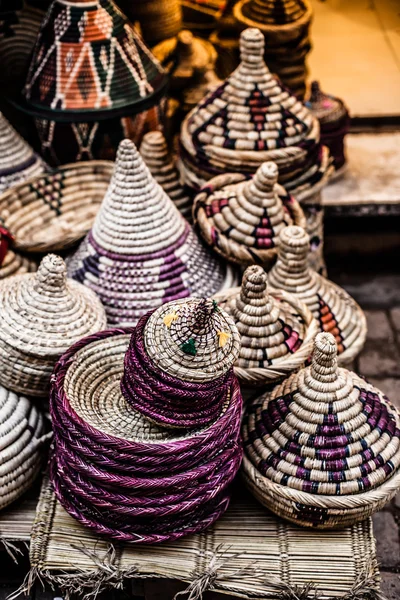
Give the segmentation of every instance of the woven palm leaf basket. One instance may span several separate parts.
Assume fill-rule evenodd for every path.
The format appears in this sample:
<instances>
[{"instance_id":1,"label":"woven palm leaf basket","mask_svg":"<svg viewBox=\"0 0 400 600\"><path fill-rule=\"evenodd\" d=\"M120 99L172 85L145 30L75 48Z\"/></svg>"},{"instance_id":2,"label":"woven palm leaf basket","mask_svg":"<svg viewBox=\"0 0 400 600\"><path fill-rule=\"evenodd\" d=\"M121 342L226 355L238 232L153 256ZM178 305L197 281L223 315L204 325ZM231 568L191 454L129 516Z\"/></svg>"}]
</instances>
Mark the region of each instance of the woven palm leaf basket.
<instances>
[{"instance_id":1,"label":"woven palm leaf basket","mask_svg":"<svg viewBox=\"0 0 400 600\"><path fill-rule=\"evenodd\" d=\"M210 246L227 260L245 266L256 263L271 267L276 258L278 237L281 230L288 225L294 224L305 227L306 221L303 211L297 201L278 184L278 169L275 163L267 162L260 165L252 180L235 173L218 176L210 180L195 198L194 205L194 219L199 228L201 235Z\"/></svg>"},{"instance_id":2,"label":"woven palm leaf basket","mask_svg":"<svg viewBox=\"0 0 400 600\"><path fill-rule=\"evenodd\" d=\"M108 187L114 163L106 161L89 161L63 166L54 171L31 178L0 195L0 220L13 236L13 248L22 252L44 253L64 250L75 244L87 234L93 223L95 216Z\"/></svg>"},{"instance_id":3,"label":"woven palm leaf basket","mask_svg":"<svg viewBox=\"0 0 400 600\"><path fill-rule=\"evenodd\" d=\"M53 0L43 20L32 55L21 96L14 99L19 109L24 111L32 117L37 131L41 147L41 153L52 166L84 160L103 159L114 159L117 147L122 138L129 137L139 144L144 133L162 126L164 106L164 97L167 79L163 69L128 20L111 0Z\"/></svg>"},{"instance_id":4,"label":"woven palm leaf basket","mask_svg":"<svg viewBox=\"0 0 400 600\"><path fill-rule=\"evenodd\" d=\"M311 92L306 105L319 121L320 125L322 143L328 147L333 158L333 163L335 170L335 177L340 176L344 172L346 165L346 160L344 144L344 140L350 126L350 116L347 108L343 100L332 95L328 95L322 91L318 82L314 80L311 85Z\"/></svg>"},{"instance_id":5,"label":"woven palm leaf basket","mask_svg":"<svg viewBox=\"0 0 400 600\"><path fill-rule=\"evenodd\" d=\"M242 27L258 27L265 36L265 60L269 68L298 98L303 99L306 91L307 68L306 63L307 56L311 49L311 42L309 34L309 30L312 19L312 8L309 0L241 0L233 7L233 13L237 23Z\"/></svg>"},{"instance_id":6,"label":"woven palm leaf basket","mask_svg":"<svg viewBox=\"0 0 400 600\"><path fill-rule=\"evenodd\" d=\"M20 396L0 385L0 511L20 497L32 484L43 466L44 452L44 445L48 437L45 433L43 417L33 403L24 396Z\"/></svg>"},{"instance_id":7,"label":"woven palm leaf basket","mask_svg":"<svg viewBox=\"0 0 400 600\"><path fill-rule=\"evenodd\" d=\"M152 46L177 35L182 28L182 10L180 0L139 0L117 0L116 5L117 3L132 23L139 24L141 33L145 42Z\"/></svg>"},{"instance_id":8,"label":"woven palm leaf basket","mask_svg":"<svg viewBox=\"0 0 400 600\"><path fill-rule=\"evenodd\" d=\"M234 280L234 272L223 264L207 249L203 246L190 226L159 184L155 181L132 141L124 140L120 145L111 182L91 231L68 262L68 271L70 276L88 286L96 292L105 307L109 325L135 325L139 318L151 310L169 301L190 296L208 297L225 287L230 287Z\"/></svg>"},{"instance_id":9,"label":"woven palm leaf basket","mask_svg":"<svg viewBox=\"0 0 400 600\"><path fill-rule=\"evenodd\" d=\"M244 274L241 287L232 288L215 295L214 298L220 307L226 311L233 318L241 337L241 347L239 357L235 364L235 372L242 384L254 386L258 386L275 383L303 366L311 355L314 337L319 330L318 324L305 304L292 295L281 290L268 289L268 280L267 275L261 266L254 265L247 268Z\"/></svg>"},{"instance_id":10,"label":"woven palm leaf basket","mask_svg":"<svg viewBox=\"0 0 400 600\"><path fill-rule=\"evenodd\" d=\"M106 317L103 307L94 293L84 286L66 277L66 266L61 257L49 254L42 259L37 273L20 275L5 279L0 286L0 310L2 317L0 323L0 384L13 391L31 396L47 397L52 370L59 357L77 340L84 336L104 329L106 325Z\"/></svg>"},{"instance_id":11,"label":"woven palm leaf basket","mask_svg":"<svg viewBox=\"0 0 400 600\"><path fill-rule=\"evenodd\" d=\"M33 272L37 270L37 265L36 261L14 251L11 247L13 243L13 237L9 231L0 225L0 280L4 279L13 275L28 273Z\"/></svg>"},{"instance_id":12,"label":"woven palm leaf basket","mask_svg":"<svg viewBox=\"0 0 400 600\"><path fill-rule=\"evenodd\" d=\"M193 300L166 305L170 315L177 314L178 320L164 319L169 315L159 309L140 321L136 330L113 329L81 340L65 353L55 367L51 396L51 411L55 438L54 451L50 466L52 484L58 499L67 512L85 526L100 534L128 543L153 543L175 540L208 527L227 509L230 496L229 485L238 471L242 455L240 432L242 400L238 383L232 372L231 366L237 354L238 335L231 323L231 337L221 350L222 362L218 363L214 345L210 345L206 336L197 335L193 344L199 350L196 355L189 340L181 344L181 340L207 322L207 331L220 320L225 328L228 318L215 311L212 301L197 300L193 311ZM161 405L167 408L169 400L178 406L182 416L188 405L195 411L197 405L204 417L207 413L207 401L203 407L202 393L216 410L212 420L193 429L170 428L169 416L160 412ZM134 380L137 368L148 373L148 379L141 384ZM145 403L152 413L150 421L142 414ZM135 393L151 394L143 405ZM167 341L175 339L175 352L172 357ZM160 333L162 338L161 351L154 345ZM207 344L210 351L210 366L206 365ZM199 322L199 309L204 312L205 321ZM154 423L155 411L163 426ZM222 394L217 403L213 401L218 391ZM151 361L153 356L158 360L157 365ZM209 379L214 370L214 380ZM158 386L153 385L158 377ZM142 412L135 410L138 405Z\"/></svg>"},{"instance_id":13,"label":"woven palm leaf basket","mask_svg":"<svg viewBox=\"0 0 400 600\"><path fill-rule=\"evenodd\" d=\"M337 343L332 334L323 332L316 336L311 366L292 375L269 393L254 401L244 420L243 429L245 452L243 467L244 479L257 499L280 516L304 526L327 528L346 527L366 518L381 508L393 497L400 486L400 413L381 392L354 373L337 366Z\"/></svg>"},{"instance_id":14,"label":"woven palm leaf basket","mask_svg":"<svg viewBox=\"0 0 400 600\"><path fill-rule=\"evenodd\" d=\"M281 231L278 250L278 258L268 275L270 285L274 288L290 293L306 304L318 322L321 331L331 333L336 339L339 363L348 364L357 356L362 349L365 342L367 330L366 318L361 308L346 291L331 281L317 273L308 266L307 258L309 251L309 237L303 229L297 226L289 226Z\"/></svg>"},{"instance_id":15,"label":"woven palm leaf basket","mask_svg":"<svg viewBox=\"0 0 400 600\"><path fill-rule=\"evenodd\" d=\"M152 132L148 132L143 138L140 148L140 154L153 176L186 219L190 222L192 217L192 208L193 202L190 194L181 183L179 173L174 160L168 148L166 139L161 131L156 131Z\"/></svg>"}]
</instances>

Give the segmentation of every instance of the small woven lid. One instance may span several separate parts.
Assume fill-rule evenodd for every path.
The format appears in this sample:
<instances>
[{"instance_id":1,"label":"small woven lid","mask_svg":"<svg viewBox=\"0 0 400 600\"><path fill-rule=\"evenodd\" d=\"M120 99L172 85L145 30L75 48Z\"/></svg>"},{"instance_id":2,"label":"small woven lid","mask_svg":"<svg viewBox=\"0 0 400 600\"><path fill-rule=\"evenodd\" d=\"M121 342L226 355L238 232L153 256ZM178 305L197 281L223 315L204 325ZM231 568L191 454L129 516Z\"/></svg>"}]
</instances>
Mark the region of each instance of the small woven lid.
<instances>
[{"instance_id":1,"label":"small woven lid","mask_svg":"<svg viewBox=\"0 0 400 600\"><path fill-rule=\"evenodd\" d=\"M206 96L183 122L181 133L181 157L184 175L189 183L196 175L199 180L206 180L215 175L226 172L254 173L261 163L271 160L278 164L281 183L286 186L286 182L303 187L311 180L314 185L323 177L328 166L326 152L321 150L319 143L319 123L306 107L294 96L271 74L264 61L264 37L260 29L250 28L242 32L240 38L241 61L237 69L218 87ZM301 182L299 178L299 168L301 172Z\"/></svg>"},{"instance_id":2,"label":"small woven lid","mask_svg":"<svg viewBox=\"0 0 400 600\"><path fill-rule=\"evenodd\" d=\"M275 297L273 289L269 294L267 283L267 275L261 266L254 265L247 268L243 276L242 285L235 295L231 296L222 306L233 318L241 336L241 348L237 366L243 368L268 368L279 363L284 358L297 352L304 342L307 333L308 325L305 321L304 315L296 311L296 300L291 304L287 301L282 301Z\"/></svg>"},{"instance_id":3,"label":"small woven lid","mask_svg":"<svg viewBox=\"0 0 400 600\"><path fill-rule=\"evenodd\" d=\"M161 131L154 131L146 133L140 147L140 153L155 180L159 183L166 193L183 215L187 218L191 218L192 204L192 199L184 189L180 182L179 173L169 152L165 137Z\"/></svg>"},{"instance_id":4,"label":"small woven lid","mask_svg":"<svg viewBox=\"0 0 400 600\"><path fill-rule=\"evenodd\" d=\"M240 337L236 326L232 318L219 308L215 301L202 299L185 299L175 302L166 304L159 308L152 314L147 323L144 334L146 351L153 362L159 369L183 380L190 381L209 381L217 378L226 373L233 365L238 358L240 347Z\"/></svg>"},{"instance_id":5,"label":"small woven lid","mask_svg":"<svg viewBox=\"0 0 400 600\"><path fill-rule=\"evenodd\" d=\"M140 105L148 101L150 97L159 95L166 84L166 78L162 68L125 17L110 0L94 0L83 2L79 0L55 0L51 5L42 24L33 54L23 94L29 107L52 118L56 118L58 112L64 119L69 112L74 118L79 114L110 112L130 108L138 110Z\"/></svg>"},{"instance_id":6,"label":"small woven lid","mask_svg":"<svg viewBox=\"0 0 400 600\"><path fill-rule=\"evenodd\" d=\"M189 296L210 296L223 287L229 271L201 243L192 229L171 200L152 176L133 143L129 140L123 140L119 146L113 175L107 192L97 215L92 229L68 263L68 269L71 276L95 290L106 308L109 323L135 324L142 315L166 302Z\"/></svg>"},{"instance_id":7,"label":"small woven lid","mask_svg":"<svg viewBox=\"0 0 400 600\"><path fill-rule=\"evenodd\" d=\"M91 291L73 280L67 279L65 263L61 257L54 255L47 255L42 259L37 273L21 275L6 279L0 287L0 309L2 316L0 324L0 344L5 343L12 348L26 354L37 356L58 356L78 339L105 328L106 322L104 310L95 294Z\"/></svg>"},{"instance_id":8,"label":"small woven lid","mask_svg":"<svg viewBox=\"0 0 400 600\"><path fill-rule=\"evenodd\" d=\"M313 81L311 84L311 93L306 105L318 120L322 126L325 124L331 124L342 121L344 118L348 118L348 111L343 101L337 97L324 93L321 89L318 81Z\"/></svg>"},{"instance_id":9,"label":"small woven lid","mask_svg":"<svg viewBox=\"0 0 400 600\"><path fill-rule=\"evenodd\" d=\"M266 162L259 167L252 180L243 180L242 176L237 184L238 175L233 174L222 175L212 179L196 198L194 214L204 239L227 259L244 265L259 262L266 262L275 256L279 233L285 227L293 223L302 226L306 225L304 214L298 203L278 183L278 168L274 162Z\"/></svg>"},{"instance_id":10,"label":"small woven lid","mask_svg":"<svg viewBox=\"0 0 400 600\"><path fill-rule=\"evenodd\" d=\"M282 230L280 236L277 262L272 268L269 274L269 282L273 287L284 290L295 295L307 305L319 323L321 330L333 334L336 341L341 361L352 360L361 349L365 341L366 333L366 322L364 312L347 292L309 267L307 259L309 252L309 235L299 226L290 226Z\"/></svg>"},{"instance_id":11,"label":"small woven lid","mask_svg":"<svg viewBox=\"0 0 400 600\"><path fill-rule=\"evenodd\" d=\"M273 28L280 28L307 22L311 21L312 12L310 4L307 0L243 0L234 7L234 14L236 19L248 26Z\"/></svg>"},{"instance_id":12,"label":"small woven lid","mask_svg":"<svg viewBox=\"0 0 400 600\"><path fill-rule=\"evenodd\" d=\"M389 403L380 391L367 383L354 373L338 367L336 341L330 333L321 333L316 336L312 364L278 385L272 392L256 400L245 422L243 431L247 456L263 476L279 484L312 494L338 496L365 492L384 483L400 467L400 415L397 409Z\"/></svg>"},{"instance_id":13,"label":"small woven lid","mask_svg":"<svg viewBox=\"0 0 400 600\"><path fill-rule=\"evenodd\" d=\"M44 162L15 130L0 111L0 193L2 193L11 187L29 178L43 173L47 167Z\"/></svg>"}]
</instances>

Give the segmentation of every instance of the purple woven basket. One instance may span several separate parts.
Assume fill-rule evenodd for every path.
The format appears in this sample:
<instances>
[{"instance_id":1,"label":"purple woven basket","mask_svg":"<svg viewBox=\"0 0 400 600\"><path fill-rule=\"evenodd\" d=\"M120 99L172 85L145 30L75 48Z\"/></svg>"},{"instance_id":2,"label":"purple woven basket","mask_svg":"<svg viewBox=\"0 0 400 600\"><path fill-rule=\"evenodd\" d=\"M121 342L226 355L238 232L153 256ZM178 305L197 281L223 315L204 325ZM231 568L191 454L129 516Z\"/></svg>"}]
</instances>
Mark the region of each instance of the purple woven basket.
<instances>
[{"instance_id":1,"label":"purple woven basket","mask_svg":"<svg viewBox=\"0 0 400 600\"><path fill-rule=\"evenodd\" d=\"M57 497L66 510L85 526L120 541L136 543L153 543L177 539L182 536L203 530L215 521L226 509L229 503L229 485L238 471L242 456L240 429L242 399L237 379L233 376L220 414L210 425L190 432L161 429L133 410L123 397L120 388L125 355L134 329L113 329L85 338L74 345L61 357L53 372L50 406L54 431L54 446L50 464L50 475Z\"/></svg>"}]
</instances>

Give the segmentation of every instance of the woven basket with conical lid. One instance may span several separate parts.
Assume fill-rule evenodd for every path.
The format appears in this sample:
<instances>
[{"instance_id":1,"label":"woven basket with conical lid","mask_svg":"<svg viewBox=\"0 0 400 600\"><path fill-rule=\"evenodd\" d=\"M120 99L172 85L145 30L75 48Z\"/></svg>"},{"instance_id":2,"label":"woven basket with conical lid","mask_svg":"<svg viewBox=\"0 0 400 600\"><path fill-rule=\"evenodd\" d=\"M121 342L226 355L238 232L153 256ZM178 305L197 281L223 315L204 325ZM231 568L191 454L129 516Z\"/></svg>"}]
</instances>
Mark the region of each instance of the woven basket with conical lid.
<instances>
[{"instance_id":1,"label":"woven basket with conical lid","mask_svg":"<svg viewBox=\"0 0 400 600\"><path fill-rule=\"evenodd\" d=\"M132 337L125 359L124 375L121 386L125 398L134 408L152 421L164 427L195 429L217 419L225 402L234 377L232 367L239 354L240 336L232 318L219 308L216 301L190 298L168 303L141 318Z\"/></svg>"},{"instance_id":2,"label":"woven basket with conical lid","mask_svg":"<svg viewBox=\"0 0 400 600\"><path fill-rule=\"evenodd\" d=\"M191 220L192 206L192 199L180 182L179 173L171 155L170 155L165 137L161 131L156 131L145 134L140 149L140 153L154 178L161 186L187 220Z\"/></svg>"},{"instance_id":3,"label":"woven basket with conical lid","mask_svg":"<svg viewBox=\"0 0 400 600\"><path fill-rule=\"evenodd\" d=\"M278 165L281 184L301 201L316 193L324 184L330 172L328 150L319 144L319 124L304 105L286 90L270 72L263 59L264 37L260 30L251 28L243 31L240 38L241 62L238 68L217 88L212 92L186 117L181 129L180 168L186 183L195 188L200 187L213 176L227 172L254 173L261 163L271 160Z\"/></svg>"},{"instance_id":4,"label":"woven basket with conical lid","mask_svg":"<svg viewBox=\"0 0 400 600\"><path fill-rule=\"evenodd\" d=\"M36 154L28 144L14 129L0 111L0 193L2 193L11 187L33 176L39 175L45 171L47 167L43 160Z\"/></svg>"},{"instance_id":5,"label":"woven basket with conical lid","mask_svg":"<svg viewBox=\"0 0 400 600\"><path fill-rule=\"evenodd\" d=\"M242 286L219 293L214 298L220 307L233 317L241 337L241 350L235 366L235 372L242 383L254 385L262 385L278 381L304 365L311 353L313 340L318 330L318 324L305 304L292 295L280 290L267 289L267 275L261 266L254 265L247 268L243 276Z\"/></svg>"},{"instance_id":6,"label":"woven basket with conical lid","mask_svg":"<svg viewBox=\"0 0 400 600\"><path fill-rule=\"evenodd\" d=\"M282 230L280 236L277 261L269 273L269 283L275 288L284 290L294 295L308 306L319 324L321 330L333 334L337 343L340 364L348 363L356 357L364 345L367 329L365 316L361 308L347 292L331 281L317 273L308 266L307 261L309 250L309 238L307 234L301 227L291 226Z\"/></svg>"},{"instance_id":7,"label":"woven basket with conical lid","mask_svg":"<svg viewBox=\"0 0 400 600\"><path fill-rule=\"evenodd\" d=\"M252 404L244 421L243 430L245 448L244 475L250 488L259 500L279 515L302 525L317 527L343 527L365 518L383 506L396 492L400 484L400 413L381 392L354 373L338 367L336 341L330 333L319 333L316 337L311 366L294 374Z\"/></svg>"},{"instance_id":8,"label":"woven basket with conical lid","mask_svg":"<svg viewBox=\"0 0 400 600\"><path fill-rule=\"evenodd\" d=\"M277 29L281 30L283 25L288 30L297 28L307 23L311 20L312 12L311 6L307 0L242 0L235 5L234 10L235 17L248 26L254 27L258 27L263 31L272 29Z\"/></svg>"},{"instance_id":9,"label":"woven basket with conical lid","mask_svg":"<svg viewBox=\"0 0 400 600\"><path fill-rule=\"evenodd\" d=\"M44 457L43 446L45 441L43 417L32 402L26 398L18 395L0 385L0 510L7 506L21 496L31 485L41 469Z\"/></svg>"},{"instance_id":10,"label":"woven basket with conical lid","mask_svg":"<svg viewBox=\"0 0 400 600\"><path fill-rule=\"evenodd\" d=\"M260 165L252 180L237 174L221 175L213 178L197 196L194 205L194 217L202 235L208 244L226 259L242 265L248 265L256 262L270 266L275 258L277 242L280 231L288 225L294 224L305 227L306 221L302 210L297 201L286 192L284 188L277 183L278 169L275 163L267 162Z\"/></svg>"},{"instance_id":11,"label":"woven basket with conical lid","mask_svg":"<svg viewBox=\"0 0 400 600\"><path fill-rule=\"evenodd\" d=\"M125 139L119 147L114 173L109 187L91 231L68 263L68 269L71 276L89 286L97 293L106 309L109 324L135 324L142 315L166 302L189 296L210 296L232 280L232 274L200 242L190 226L164 191L152 176L133 143Z\"/></svg>"},{"instance_id":12,"label":"woven basket with conical lid","mask_svg":"<svg viewBox=\"0 0 400 600\"><path fill-rule=\"evenodd\" d=\"M2 316L0 324L0 383L12 390L34 396L46 396L49 386L52 369L59 356L78 339L104 329L106 325L105 312L99 300L93 292L75 281L67 279L65 263L61 257L54 255L47 255L41 262L37 273L20 275L5 280L0 287L0 309Z\"/></svg>"}]
</instances>

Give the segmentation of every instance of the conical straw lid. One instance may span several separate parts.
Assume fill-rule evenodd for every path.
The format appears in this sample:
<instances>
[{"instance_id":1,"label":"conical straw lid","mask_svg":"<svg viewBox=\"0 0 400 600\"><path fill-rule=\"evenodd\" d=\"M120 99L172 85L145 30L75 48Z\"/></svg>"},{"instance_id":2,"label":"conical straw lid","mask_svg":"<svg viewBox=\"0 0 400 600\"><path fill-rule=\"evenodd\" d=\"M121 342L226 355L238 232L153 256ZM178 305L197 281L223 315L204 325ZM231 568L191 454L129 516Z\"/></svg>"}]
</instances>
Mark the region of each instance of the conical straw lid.
<instances>
[{"instance_id":1,"label":"conical straw lid","mask_svg":"<svg viewBox=\"0 0 400 600\"><path fill-rule=\"evenodd\" d=\"M61 257L54 255L48 255L42 259L37 273L16 276L3 281L0 290L0 309L2 316L0 327L0 344L6 343L9 347L22 353L45 357L52 356L57 357L78 339L105 328L106 322L104 310L93 292L73 280L67 279L65 263Z\"/></svg>"},{"instance_id":2,"label":"conical straw lid","mask_svg":"<svg viewBox=\"0 0 400 600\"><path fill-rule=\"evenodd\" d=\"M189 299L166 304L156 310L150 317L145 328L144 334L146 351L153 362L159 369L185 381L197 381L201 382L213 380L226 373L238 358L240 346L240 339L238 331L231 317L218 307L216 301L201 299Z\"/></svg>"},{"instance_id":3,"label":"conical straw lid","mask_svg":"<svg viewBox=\"0 0 400 600\"><path fill-rule=\"evenodd\" d=\"M362 493L382 485L400 467L400 414L384 397L382 393L352 372L338 368L336 341L330 333L321 333L316 336L311 366L293 375L275 388L272 393L257 400L244 425L246 455L263 476L278 484L311 494L336 496Z\"/></svg>"},{"instance_id":4,"label":"conical straw lid","mask_svg":"<svg viewBox=\"0 0 400 600\"><path fill-rule=\"evenodd\" d=\"M264 62L264 37L260 29L250 28L242 32L240 39L241 62L238 68L228 77L224 83L208 95L186 118L182 125L181 140L182 170L188 181L195 178L205 180L222 172L236 171L253 173L261 163L270 160L276 162L280 171L282 183L289 182L294 185L305 184L311 180L314 186L322 177L328 165L326 153L319 147L319 124L306 107L274 78Z\"/></svg>"},{"instance_id":5,"label":"conical straw lid","mask_svg":"<svg viewBox=\"0 0 400 600\"><path fill-rule=\"evenodd\" d=\"M204 239L218 252L228 260L244 265L260 262L265 264L275 257L279 233L285 227L293 223L302 226L306 225L304 214L298 203L278 183L278 168L274 162L266 162L259 167L253 179L245 180L240 176L233 174L222 175L212 179L195 199L194 215Z\"/></svg>"},{"instance_id":6,"label":"conical straw lid","mask_svg":"<svg viewBox=\"0 0 400 600\"><path fill-rule=\"evenodd\" d=\"M321 125L342 121L341 120L348 117L348 111L342 100L334 96L324 93L321 89L318 81L313 81L311 84L311 93L309 98L305 104L319 121Z\"/></svg>"},{"instance_id":7,"label":"conical straw lid","mask_svg":"<svg viewBox=\"0 0 400 600\"><path fill-rule=\"evenodd\" d=\"M132 142L124 139L119 147L113 176L108 190L96 218L92 229L69 263L69 272L74 278L95 290L105 306L109 323L135 324L142 315L166 302L189 296L210 296L223 287L226 279L230 281L229 271L203 246L172 201L152 176Z\"/></svg>"},{"instance_id":8,"label":"conical straw lid","mask_svg":"<svg viewBox=\"0 0 400 600\"><path fill-rule=\"evenodd\" d=\"M2 193L10 187L31 177L39 175L45 171L46 165L42 160L13 128L0 111L0 193Z\"/></svg>"},{"instance_id":9,"label":"conical straw lid","mask_svg":"<svg viewBox=\"0 0 400 600\"><path fill-rule=\"evenodd\" d=\"M312 10L308 0L243 0L234 7L234 14L236 19L248 26L253 26L260 27L260 29L267 28L285 29L285 27L296 26L309 22L312 16Z\"/></svg>"},{"instance_id":10,"label":"conical straw lid","mask_svg":"<svg viewBox=\"0 0 400 600\"><path fill-rule=\"evenodd\" d=\"M170 155L165 137L161 131L154 131L146 133L140 147L140 153L155 180L158 182L175 205L186 218L190 220L192 208L192 201L189 195L185 191L179 180L179 173Z\"/></svg>"},{"instance_id":11,"label":"conical straw lid","mask_svg":"<svg viewBox=\"0 0 400 600\"><path fill-rule=\"evenodd\" d=\"M4 508L19 497L30 487L40 470L44 457L42 452L44 427L42 415L38 411L31 401L24 397L21 397L1 386L0 387L0 463L1 467L0 476L0 509Z\"/></svg>"},{"instance_id":12,"label":"conical straw lid","mask_svg":"<svg viewBox=\"0 0 400 600\"><path fill-rule=\"evenodd\" d=\"M337 345L341 363L352 360L360 351L365 341L366 333L366 320L362 310L346 291L324 277L318 274L308 266L307 261L309 250L309 238L307 234L301 227L291 226L281 230L278 254L278 260L269 273L270 284L275 288L284 290L295 295L307 305L319 323L321 330L334 334Z\"/></svg>"},{"instance_id":13,"label":"conical straw lid","mask_svg":"<svg viewBox=\"0 0 400 600\"><path fill-rule=\"evenodd\" d=\"M50 117L62 112L64 119L66 114L76 117L80 114L87 116L88 112L107 115L112 112L134 108L136 112L151 98L155 101L162 92L166 83L166 77L160 65L123 15L110 0L94 0L85 2L65 0L55 0L51 5L42 24L32 57L24 91L24 95L29 107Z\"/></svg>"}]
</instances>

